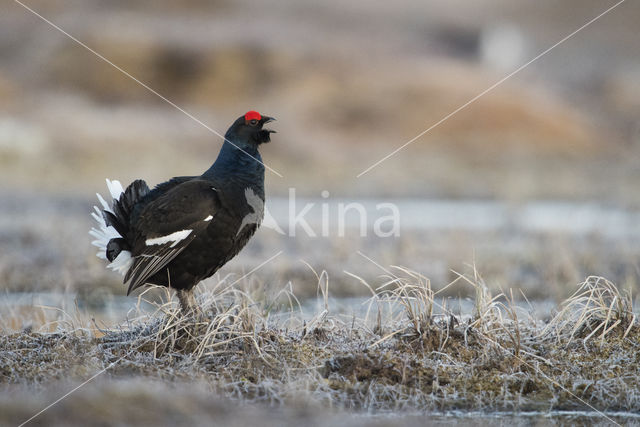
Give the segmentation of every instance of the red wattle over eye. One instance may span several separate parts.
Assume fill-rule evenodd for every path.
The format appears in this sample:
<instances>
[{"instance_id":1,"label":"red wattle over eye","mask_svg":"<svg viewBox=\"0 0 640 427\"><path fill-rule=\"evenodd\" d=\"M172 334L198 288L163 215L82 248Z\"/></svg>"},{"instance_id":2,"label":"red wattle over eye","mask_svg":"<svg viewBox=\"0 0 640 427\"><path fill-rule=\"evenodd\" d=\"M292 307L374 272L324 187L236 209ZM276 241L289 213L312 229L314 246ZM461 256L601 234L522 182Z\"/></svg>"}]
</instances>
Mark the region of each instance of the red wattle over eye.
<instances>
[{"instance_id":1,"label":"red wattle over eye","mask_svg":"<svg viewBox=\"0 0 640 427\"><path fill-rule=\"evenodd\" d=\"M250 111L246 113L244 117L247 122L251 121L252 120L261 120L262 117L261 116L257 111Z\"/></svg>"}]
</instances>

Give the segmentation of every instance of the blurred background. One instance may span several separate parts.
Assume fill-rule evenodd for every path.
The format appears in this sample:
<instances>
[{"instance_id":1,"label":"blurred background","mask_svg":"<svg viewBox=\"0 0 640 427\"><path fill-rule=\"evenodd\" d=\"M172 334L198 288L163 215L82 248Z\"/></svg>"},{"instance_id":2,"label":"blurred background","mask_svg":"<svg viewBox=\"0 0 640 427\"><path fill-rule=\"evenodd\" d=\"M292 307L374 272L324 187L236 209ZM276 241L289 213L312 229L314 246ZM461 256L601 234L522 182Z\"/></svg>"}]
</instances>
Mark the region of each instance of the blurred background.
<instances>
[{"instance_id":1,"label":"blurred background","mask_svg":"<svg viewBox=\"0 0 640 427\"><path fill-rule=\"evenodd\" d=\"M332 212L338 202L395 203L402 220L399 237L360 237L354 218L345 236L309 237L304 232L290 238L263 227L244 252L223 269L216 280L229 274L239 277L280 251L284 253L248 277L276 290L290 283L300 297L316 295L316 276L302 261L329 273L332 296L366 296L370 292L344 270L377 284L385 272L357 251L383 266L402 265L428 276L437 289L475 267L492 290L522 289L528 297L557 300L567 296L587 274L601 275L636 291L640 272L640 75L639 2L627 1L364 175L358 174L614 4L604 0L524 1L491 0L434 2L417 0L300 2L295 0L79 1L28 0L27 5L221 134L235 118L252 108L276 118L274 141L261 150L265 162L284 176L266 172L267 204L277 221L286 224L288 190L294 187L299 205L328 203ZM0 16L0 287L10 295L53 292L96 303L126 293L119 277L98 260L87 233L96 192L106 193L105 177L126 182L143 177L151 186L177 175L196 175L206 170L218 154L221 139L13 1L1 3ZM453 285L447 295L465 297L473 288ZM367 214L369 223L376 219L375 208Z\"/></svg>"}]
</instances>

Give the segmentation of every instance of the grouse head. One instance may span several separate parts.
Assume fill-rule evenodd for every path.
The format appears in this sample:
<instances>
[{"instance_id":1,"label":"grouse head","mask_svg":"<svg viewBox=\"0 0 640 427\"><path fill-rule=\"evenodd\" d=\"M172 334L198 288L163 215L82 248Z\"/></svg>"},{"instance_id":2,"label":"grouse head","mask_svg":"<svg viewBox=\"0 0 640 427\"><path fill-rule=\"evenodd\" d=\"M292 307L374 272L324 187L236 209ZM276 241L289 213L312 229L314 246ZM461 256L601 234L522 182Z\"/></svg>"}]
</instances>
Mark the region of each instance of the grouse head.
<instances>
[{"instance_id":1,"label":"grouse head","mask_svg":"<svg viewBox=\"0 0 640 427\"><path fill-rule=\"evenodd\" d=\"M276 132L269 129L264 129L262 126L276 119L262 115L256 111L248 111L245 115L238 118L232 125L226 133L225 138L237 144L255 146L270 142L270 134Z\"/></svg>"}]
</instances>

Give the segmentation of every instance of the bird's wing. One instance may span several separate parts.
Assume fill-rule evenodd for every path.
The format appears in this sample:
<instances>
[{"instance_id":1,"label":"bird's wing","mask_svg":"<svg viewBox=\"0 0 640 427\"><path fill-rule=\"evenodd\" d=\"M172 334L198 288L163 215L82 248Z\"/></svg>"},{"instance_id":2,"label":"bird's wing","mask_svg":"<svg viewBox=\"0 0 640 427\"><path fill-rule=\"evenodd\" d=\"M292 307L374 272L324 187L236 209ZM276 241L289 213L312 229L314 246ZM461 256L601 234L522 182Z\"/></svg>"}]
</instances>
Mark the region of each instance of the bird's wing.
<instances>
[{"instance_id":1,"label":"bird's wing","mask_svg":"<svg viewBox=\"0 0 640 427\"><path fill-rule=\"evenodd\" d=\"M136 234L132 250L133 263L125 276L125 282L129 282L128 293L142 285L151 277L163 269L191 243L200 233L204 232L220 210L220 203L217 193L210 182L202 180L191 180L175 186L165 193L148 204L139 215L134 226Z\"/></svg>"},{"instance_id":2,"label":"bird's wing","mask_svg":"<svg viewBox=\"0 0 640 427\"><path fill-rule=\"evenodd\" d=\"M188 181L194 180L199 177L191 176L181 176L179 177L175 177L165 182L158 184L154 187L154 190L162 192L166 192L175 187Z\"/></svg>"}]
</instances>

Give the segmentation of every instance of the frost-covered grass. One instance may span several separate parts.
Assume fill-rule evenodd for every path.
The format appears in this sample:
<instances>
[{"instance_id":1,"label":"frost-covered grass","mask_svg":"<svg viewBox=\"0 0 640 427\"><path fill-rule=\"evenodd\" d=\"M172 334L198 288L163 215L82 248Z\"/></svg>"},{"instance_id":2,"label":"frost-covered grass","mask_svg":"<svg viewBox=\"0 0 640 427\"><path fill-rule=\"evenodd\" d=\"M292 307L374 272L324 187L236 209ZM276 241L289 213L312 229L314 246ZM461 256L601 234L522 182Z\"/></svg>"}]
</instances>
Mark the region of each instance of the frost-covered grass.
<instances>
[{"instance_id":1,"label":"frost-covered grass","mask_svg":"<svg viewBox=\"0 0 640 427\"><path fill-rule=\"evenodd\" d=\"M140 313L123 325L106 329L81 325L81 320L65 314L51 333L51 324L23 332L9 332L5 321L0 339L0 378L5 392L17 385L44 392L60 379L77 384L104 370L98 377L117 380L134 378L173 383L196 382L215 395L245 402L259 402L285 407L301 405L371 413L419 411L544 411L561 410L640 411L640 371L638 345L640 331L630 296L602 277L588 277L549 322L540 321L516 304L513 295L491 295L479 275L457 278L476 289L475 307L471 313L456 315L440 305L428 279L407 269L392 268L385 283L369 286L373 295L363 318L332 315L329 280L325 273L317 275L321 306L315 315L302 317L298 301L288 288L268 298L259 285L242 291L224 281L198 295L203 313L196 318L182 318L175 302L156 303L153 313Z\"/></svg>"}]
</instances>

